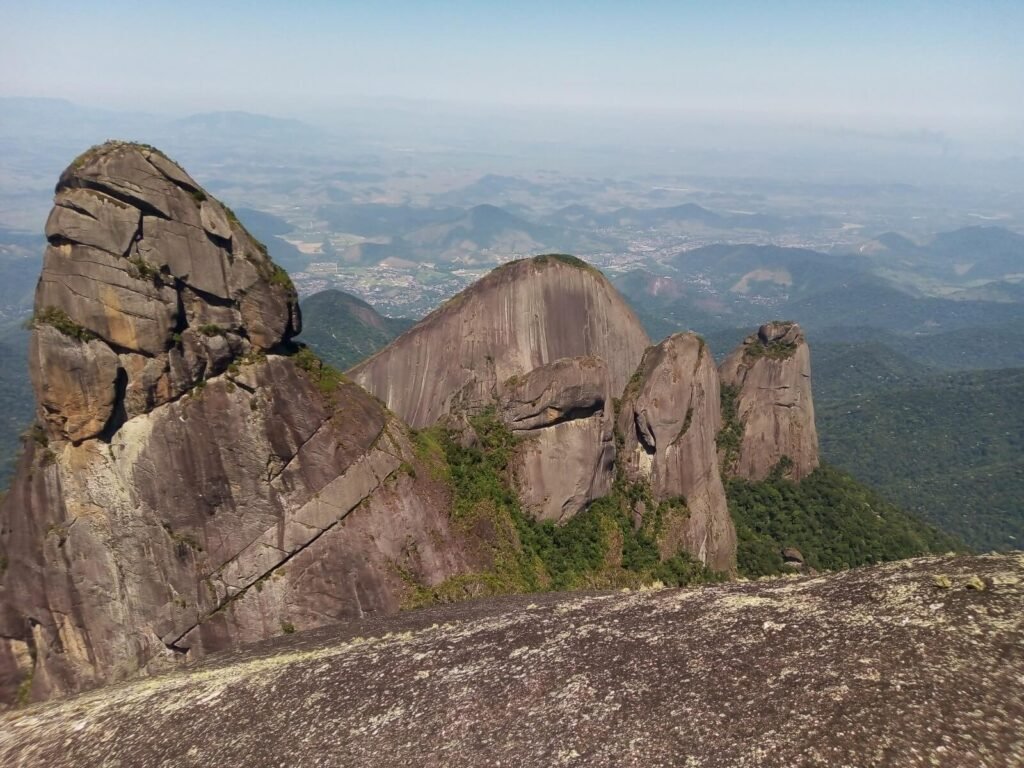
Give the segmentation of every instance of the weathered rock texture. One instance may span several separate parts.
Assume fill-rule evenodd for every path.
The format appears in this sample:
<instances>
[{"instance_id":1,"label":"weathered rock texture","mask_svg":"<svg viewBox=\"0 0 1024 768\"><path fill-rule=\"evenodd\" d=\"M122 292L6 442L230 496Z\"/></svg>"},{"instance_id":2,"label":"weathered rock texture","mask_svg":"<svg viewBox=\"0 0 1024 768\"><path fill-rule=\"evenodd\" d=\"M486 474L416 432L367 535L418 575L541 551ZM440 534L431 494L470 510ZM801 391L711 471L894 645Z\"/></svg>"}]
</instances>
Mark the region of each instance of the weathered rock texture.
<instances>
[{"instance_id":1,"label":"weathered rock texture","mask_svg":"<svg viewBox=\"0 0 1024 768\"><path fill-rule=\"evenodd\" d=\"M287 341L300 327L294 293L286 279L231 215L173 163L147 147L106 145L80 158L61 178L47 230L50 241L38 290L31 363L41 414L0 512L0 701L35 699L70 692L226 647L342 619L396 610L413 583L435 584L467 568L467 557L448 525L449 490L419 467L405 427L365 390L325 373L310 354L291 355Z\"/></svg>"},{"instance_id":2,"label":"weathered rock texture","mask_svg":"<svg viewBox=\"0 0 1024 768\"><path fill-rule=\"evenodd\" d=\"M717 456L716 437L721 427L719 380L712 355L702 339L694 334L676 334L647 350L635 375L627 387L620 406L618 427L623 439L621 460L629 480L650 482L651 494L657 502L679 496L685 499L687 514L669 521L670 528L661 535L664 556L684 549L712 568L723 571L734 570L736 537L728 509Z\"/></svg>"},{"instance_id":3,"label":"weathered rock texture","mask_svg":"<svg viewBox=\"0 0 1024 768\"><path fill-rule=\"evenodd\" d=\"M818 439L814 419L809 348L799 324L788 322L774 322L763 325L726 358L720 369L721 385L734 388L737 416L742 426L742 438L733 466L727 468L737 476L753 480L762 480L786 457L793 463L786 473L798 481L819 465Z\"/></svg>"},{"instance_id":4,"label":"weathered rock texture","mask_svg":"<svg viewBox=\"0 0 1024 768\"><path fill-rule=\"evenodd\" d=\"M559 360L507 380L500 387L498 415L519 440L512 466L513 481L524 508L537 519L562 521L576 514L590 502L610 492L615 458L612 399L609 386L609 370L603 359L589 357L577 357Z\"/></svg>"},{"instance_id":5,"label":"weathered rock texture","mask_svg":"<svg viewBox=\"0 0 1024 768\"><path fill-rule=\"evenodd\" d=\"M580 261L557 256L543 256L510 263L497 269L445 304L380 352L350 371L356 381L384 401L402 420L417 428L431 425L453 411L495 401L499 384L562 358L592 356L606 361L611 392L620 393L635 369L649 341L634 313L602 274Z\"/></svg>"},{"instance_id":6,"label":"weathered rock texture","mask_svg":"<svg viewBox=\"0 0 1024 768\"><path fill-rule=\"evenodd\" d=\"M503 265L466 290L351 372L354 378L414 427L428 426L451 415L464 416L491 406L521 440L512 464L512 479L525 510L538 519L564 521L610 490L614 466L612 398L622 391L649 341L634 314L600 272L569 256L543 256Z\"/></svg>"},{"instance_id":7,"label":"weathered rock texture","mask_svg":"<svg viewBox=\"0 0 1024 768\"><path fill-rule=\"evenodd\" d=\"M1006 767L1024 765L1024 702L1019 691L1024 669L1024 555L921 559L809 578L625 594L534 595L447 606L318 630L203 662L199 668L35 707L0 719L0 765L21 767L203 765L234 766L522 766L765 768L800 766ZM976 578L984 590L965 587Z\"/></svg>"},{"instance_id":8,"label":"weathered rock texture","mask_svg":"<svg viewBox=\"0 0 1024 768\"><path fill-rule=\"evenodd\" d=\"M34 302L38 329L32 343L30 364L42 416L52 435L78 442L116 428L118 422L175 399L203 379L223 372L233 359L250 352L273 349L301 330L296 294L285 274L271 262L264 247L248 235L229 210L207 195L191 177L157 150L139 145L110 142L83 154L60 176L54 206L46 225L47 248ZM69 341L57 342L53 328L71 336ZM96 340L86 345L70 343L85 338ZM117 384L110 388L112 370Z\"/></svg>"}]
</instances>

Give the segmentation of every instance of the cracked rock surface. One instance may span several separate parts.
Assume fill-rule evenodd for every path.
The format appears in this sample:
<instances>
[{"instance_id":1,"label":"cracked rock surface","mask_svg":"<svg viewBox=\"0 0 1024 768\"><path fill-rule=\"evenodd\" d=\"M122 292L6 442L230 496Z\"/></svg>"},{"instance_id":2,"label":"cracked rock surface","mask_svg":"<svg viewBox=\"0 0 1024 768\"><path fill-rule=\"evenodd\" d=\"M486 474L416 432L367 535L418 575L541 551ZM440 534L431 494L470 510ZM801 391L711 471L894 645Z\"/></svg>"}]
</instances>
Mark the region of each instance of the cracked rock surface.
<instances>
[{"instance_id":1,"label":"cracked rock surface","mask_svg":"<svg viewBox=\"0 0 1024 768\"><path fill-rule=\"evenodd\" d=\"M721 384L736 389L736 411L742 426L742 439L734 466L728 469L737 476L752 480L763 480L785 456L793 463L786 474L796 480L803 478L819 465L819 447L815 423L811 383L810 350L799 324L788 322L774 322L763 325L726 358L720 368Z\"/></svg>"},{"instance_id":2,"label":"cracked rock surface","mask_svg":"<svg viewBox=\"0 0 1024 768\"><path fill-rule=\"evenodd\" d=\"M12 766L281 766L519 766L759 768L817 766L1002 768L1024 764L1024 699L1019 695L1024 666L1024 555L1016 554L918 559L818 576L648 592L532 595L458 604L316 630L209 658L193 668L0 716L0 764Z\"/></svg>"},{"instance_id":3,"label":"cracked rock surface","mask_svg":"<svg viewBox=\"0 0 1024 768\"><path fill-rule=\"evenodd\" d=\"M420 466L405 426L368 393L345 379L326 387L315 366L297 364L290 338L300 330L297 299L289 281L232 215L174 163L149 146L110 142L83 155L61 176L47 230L49 242L37 293L30 365L40 411L0 515L0 705L54 697L198 658L207 652L350 618L395 611L412 585L437 583L469 567L461 539L448 528L449 489Z\"/></svg>"}]
</instances>

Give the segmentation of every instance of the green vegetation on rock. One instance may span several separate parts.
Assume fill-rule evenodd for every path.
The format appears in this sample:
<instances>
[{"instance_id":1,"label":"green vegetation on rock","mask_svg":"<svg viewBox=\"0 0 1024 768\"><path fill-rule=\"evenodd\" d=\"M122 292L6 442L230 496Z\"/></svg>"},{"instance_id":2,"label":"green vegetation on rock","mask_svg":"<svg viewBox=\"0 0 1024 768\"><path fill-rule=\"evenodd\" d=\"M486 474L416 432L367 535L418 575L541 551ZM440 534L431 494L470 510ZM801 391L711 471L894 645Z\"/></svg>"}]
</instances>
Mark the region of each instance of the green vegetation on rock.
<instances>
[{"instance_id":1,"label":"green vegetation on rock","mask_svg":"<svg viewBox=\"0 0 1024 768\"><path fill-rule=\"evenodd\" d=\"M722 419L722 426L716 438L716 443L720 458L723 474L727 474L736 463L743 435L743 426L739 420L737 410L737 400L740 390L738 386L722 384L720 390L720 399Z\"/></svg>"},{"instance_id":2,"label":"green vegetation on rock","mask_svg":"<svg viewBox=\"0 0 1024 768\"><path fill-rule=\"evenodd\" d=\"M559 262L579 269L583 269L597 272L596 268L584 260L568 254L553 253L540 255L533 258L534 263L541 264L545 264L551 262Z\"/></svg>"},{"instance_id":3,"label":"green vegetation on rock","mask_svg":"<svg viewBox=\"0 0 1024 768\"><path fill-rule=\"evenodd\" d=\"M683 552L664 559L659 555L659 537L674 514L686 514L683 501L676 499L654 505L646 488L618 480L612 493L561 525L533 520L521 508L509 481L509 466L516 449L516 438L489 410L469 420L476 440L465 446L454 432L440 426L415 433L420 458L451 485L453 493L452 522L474 538L485 542L490 567L476 573L455 577L433 588L416 586L407 604L415 606L495 594L588 588L638 587L654 582L679 585L721 580L724 576L711 571ZM635 527L631 514L635 502L646 500L649 512L640 528Z\"/></svg>"},{"instance_id":4,"label":"green vegetation on rock","mask_svg":"<svg viewBox=\"0 0 1024 768\"><path fill-rule=\"evenodd\" d=\"M794 547L800 551L807 566L817 569L834 570L933 553L942 553L963 548L959 542L900 510L843 472L823 465L798 483L785 479L782 467L762 483L731 479L726 484L730 511L737 529L738 544L737 559L740 574L750 577L782 573L784 569L781 552L784 547Z\"/></svg>"},{"instance_id":5,"label":"green vegetation on rock","mask_svg":"<svg viewBox=\"0 0 1024 768\"><path fill-rule=\"evenodd\" d=\"M47 307L34 314L28 323L33 327L40 325L49 325L69 337L85 342L96 338L95 334L72 320L64 310L54 307Z\"/></svg>"},{"instance_id":6,"label":"green vegetation on rock","mask_svg":"<svg viewBox=\"0 0 1024 768\"><path fill-rule=\"evenodd\" d=\"M790 358L796 353L797 345L793 343L788 343L782 340L778 340L772 341L766 344L758 340L744 346L744 358L748 361L752 361L764 357L775 360L784 360Z\"/></svg>"},{"instance_id":7,"label":"green vegetation on rock","mask_svg":"<svg viewBox=\"0 0 1024 768\"><path fill-rule=\"evenodd\" d=\"M346 377L332 366L324 362L308 347L301 347L295 353L292 358L298 368L306 372L317 384L321 394L328 398L332 397L340 385L349 381Z\"/></svg>"}]
</instances>

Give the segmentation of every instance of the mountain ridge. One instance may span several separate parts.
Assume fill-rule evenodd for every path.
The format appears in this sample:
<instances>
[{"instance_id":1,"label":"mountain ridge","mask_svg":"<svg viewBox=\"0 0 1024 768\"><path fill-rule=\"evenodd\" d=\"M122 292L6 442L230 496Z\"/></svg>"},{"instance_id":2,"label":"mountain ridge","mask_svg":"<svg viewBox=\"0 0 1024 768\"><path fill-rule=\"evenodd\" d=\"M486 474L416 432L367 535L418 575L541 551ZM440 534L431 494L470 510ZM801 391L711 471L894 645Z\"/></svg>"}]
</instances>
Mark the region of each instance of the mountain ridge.
<instances>
[{"instance_id":1,"label":"mountain ridge","mask_svg":"<svg viewBox=\"0 0 1024 768\"><path fill-rule=\"evenodd\" d=\"M81 154L61 175L46 228L48 243L32 321L30 369L39 404L11 490L0 504L0 702L57 697L132 676L192 663L210 653L279 635L419 605L554 588L702 583L736 575L736 539L722 472L762 490L763 483L789 483L788 519L819 526L821 493L843 496L845 480L815 470L817 445L798 451L774 444L758 410L783 407L769 400L730 410L710 349L696 335L673 335L653 348L632 310L600 271L572 255L550 254L501 265L345 375L295 339L303 328L297 296L289 278L237 219L172 160L148 145L112 141ZM758 377L799 390L809 349L798 325L766 324L739 353ZM848 552L847 565L930 550L938 540L893 510L878 508L906 536L895 549L865 545L882 529L866 514L844 528L837 542L803 541ZM719 452L749 445L772 469L720 462ZM753 531L758 553L787 547L786 526ZM814 424L809 390L777 423ZM364 326L384 323L366 306L343 296Z\"/></svg>"}]
</instances>

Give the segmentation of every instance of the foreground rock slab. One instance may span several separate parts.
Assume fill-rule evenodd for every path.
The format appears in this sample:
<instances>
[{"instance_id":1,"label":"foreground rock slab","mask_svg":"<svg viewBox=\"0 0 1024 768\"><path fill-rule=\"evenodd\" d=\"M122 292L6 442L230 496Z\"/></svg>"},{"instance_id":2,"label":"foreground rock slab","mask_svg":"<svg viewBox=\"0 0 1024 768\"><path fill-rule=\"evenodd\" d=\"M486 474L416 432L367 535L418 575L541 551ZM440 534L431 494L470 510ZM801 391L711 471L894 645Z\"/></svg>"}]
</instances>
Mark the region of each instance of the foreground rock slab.
<instances>
[{"instance_id":1,"label":"foreground rock slab","mask_svg":"<svg viewBox=\"0 0 1024 768\"><path fill-rule=\"evenodd\" d=\"M713 588L622 593L522 596L439 608L304 633L215 657L188 671L124 684L9 714L0 719L0 764L7 766L484 766L1008 766L1024 764L1024 701L1019 690L1024 668L1024 554L919 559L818 577L730 584Z\"/></svg>"}]
</instances>

